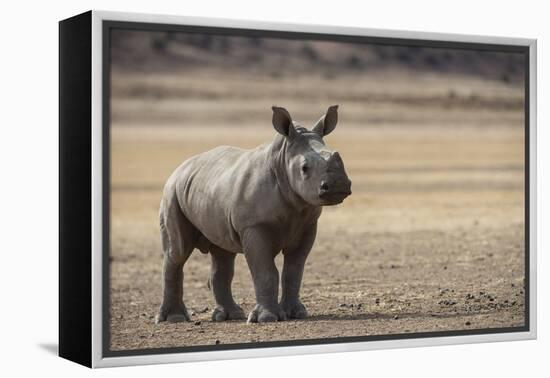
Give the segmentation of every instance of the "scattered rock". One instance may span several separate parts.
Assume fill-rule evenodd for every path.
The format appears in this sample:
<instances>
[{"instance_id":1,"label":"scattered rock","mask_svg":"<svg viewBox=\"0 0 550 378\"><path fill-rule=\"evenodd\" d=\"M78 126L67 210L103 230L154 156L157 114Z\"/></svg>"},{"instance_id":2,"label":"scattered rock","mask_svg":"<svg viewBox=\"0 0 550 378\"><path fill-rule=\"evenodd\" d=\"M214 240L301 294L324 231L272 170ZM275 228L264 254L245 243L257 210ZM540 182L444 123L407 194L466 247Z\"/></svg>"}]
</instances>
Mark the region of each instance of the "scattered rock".
<instances>
[{"instance_id":1,"label":"scattered rock","mask_svg":"<svg viewBox=\"0 0 550 378\"><path fill-rule=\"evenodd\" d=\"M219 339L216 339L215 341L215 345L219 345L221 343Z\"/></svg>"},{"instance_id":2,"label":"scattered rock","mask_svg":"<svg viewBox=\"0 0 550 378\"><path fill-rule=\"evenodd\" d=\"M394 320L398 320L399 318L398 314L397 316L396 314L393 318Z\"/></svg>"},{"instance_id":3,"label":"scattered rock","mask_svg":"<svg viewBox=\"0 0 550 378\"><path fill-rule=\"evenodd\" d=\"M466 321L465 324L466 326L470 326L471 324L471 322L470 321Z\"/></svg>"},{"instance_id":4,"label":"scattered rock","mask_svg":"<svg viewBox=\"0 0 550 378\"><path fill-rule=\"evenodd\" d=\"M198 325L197 326L201 325L201 321L196 321L195 320L194 325Z\"/></svg>"},{"instance_id":5,"label":"scattered rock","mask_svg":"<svg viewBox=\"0 0 550 378\"><path fill-rule=\"evenodd\" d=\"M446 299L448 300L443 300L438 303L441 305L445 305L449 306L456 305L457 303L457 302L453 300L450 300Z\"/></svg>"}]
</instances>

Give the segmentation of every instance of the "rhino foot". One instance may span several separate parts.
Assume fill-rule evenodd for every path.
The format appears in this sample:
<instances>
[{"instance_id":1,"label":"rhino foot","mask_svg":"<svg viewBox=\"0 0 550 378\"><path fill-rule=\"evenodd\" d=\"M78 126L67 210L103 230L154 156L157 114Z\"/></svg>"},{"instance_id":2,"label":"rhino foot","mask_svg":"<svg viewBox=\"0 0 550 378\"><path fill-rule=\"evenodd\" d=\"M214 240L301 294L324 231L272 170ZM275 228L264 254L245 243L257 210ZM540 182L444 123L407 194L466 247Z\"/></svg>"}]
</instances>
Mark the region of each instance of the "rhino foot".
<instances>
[{"instance_id":1,"label":"rhino foot","mask_svg":"<svg viewBox=\"0 0 550 378\"><path fill-rule=\"evenodd\" d=\"M217 322L229 320L239 320L246 319L246 315L241 307L237 305L232 306L217 306L214 310L212 314L212 320Z\"/></svg>"},{"instance_id":2,"label":"rhino foot","mask_svg":"<svg viewBox=\"0 0 550 378\"><path fill-rule=\"evenodd\" d=\"M166 309L161 306L159 312L155 318L155 323L165 322L164 321L173 323L180 322L191 321L190 317L184 304L182 302L180 305L171 307L172 308Z\"/></svg>"},{"instance_id":3,"label":"rhino foot","mask_svg":"<svg viewBox=\"0 0 550 378\"><path fill-rule=\"evenodd\" d=\"M259 304L258 303L250 313L248 317L247 323L255 323L270 322L281 321L286 320L286 315L280 306L267 307Z\"/></svg>"},{"instance_id":4,"label":"rhino foot","mask_svg":"<svg viewBox=\"0 0 550 378\"><path fill-rule=\"evenodd\" d=\"M303 319L307 317L308 313L304 305L298 300L293 301L284 301L281 303L281 307L285 313L288 319Z\"/></svg>"}]
</instances>

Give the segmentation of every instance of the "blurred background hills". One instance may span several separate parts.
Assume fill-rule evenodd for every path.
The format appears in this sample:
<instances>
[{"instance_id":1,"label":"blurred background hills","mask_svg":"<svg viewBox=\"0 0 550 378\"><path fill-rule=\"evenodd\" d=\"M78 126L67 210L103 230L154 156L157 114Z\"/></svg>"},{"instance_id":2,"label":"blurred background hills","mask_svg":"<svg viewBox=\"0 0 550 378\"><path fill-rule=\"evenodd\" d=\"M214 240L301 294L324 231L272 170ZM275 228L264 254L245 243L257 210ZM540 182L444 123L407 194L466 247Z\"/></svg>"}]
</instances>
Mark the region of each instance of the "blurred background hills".
<instances>
[{"instance_id":1,"label":"blurred background hills","mask_svg":"<svg viewBox=\"0 0 550 378\"><path fill-rule=\"evenodd\" d=\"M197 69L206 65L226 69L244 69L268 71L274 76L286 73L302 73L321 70L326 76L337 75L340 70L385 70L402 69L429 72L454 73L481 76L506 82L518 82L524 79L524 62L523 55L510 53L408 46L380 45L306 40L296 40L172 32L146 32L120 30L113 33L113 65L117 68L139 71Z\"/></svg>"},{"instance_id":2,"label":"blurred background hills","mask_svg":"<svg viewBox=\"0 0 550 378\"><path fill-rule=\"evenodd\" d=\"M417 47L311 40L302 40L176 32L159 32L116 29L111 33L112 81L112 119L115 126L194 126L209 127L219 125L270 125L272 105L286 106L296 120L311 124L332 104L341 104L340 120L350 127L374 127L390 125L411 125L458 126L466 124L481 126L523 126L524 86L524 58L523 54L458 49Z\"/></svg>"}]
</instances>

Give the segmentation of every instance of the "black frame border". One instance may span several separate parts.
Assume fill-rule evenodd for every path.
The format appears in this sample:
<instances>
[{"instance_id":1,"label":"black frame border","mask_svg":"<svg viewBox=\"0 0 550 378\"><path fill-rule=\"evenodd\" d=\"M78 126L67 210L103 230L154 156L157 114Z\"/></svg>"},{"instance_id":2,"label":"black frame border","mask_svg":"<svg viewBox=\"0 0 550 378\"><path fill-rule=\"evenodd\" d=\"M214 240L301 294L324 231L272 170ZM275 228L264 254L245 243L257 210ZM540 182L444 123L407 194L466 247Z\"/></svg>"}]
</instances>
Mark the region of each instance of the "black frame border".
<instances>
[{"instance_id":1,"label":"black frame border","mask_svg":"<svg viewBox=\"0 0 550 378\"><path fill-rule=\"evenodd\" d=\"M312 32L305 32L206 26L103 20L102 25L102 82L103 86L102 101L103 108L102 121L103 141L102 145L103 177L103 193L102 288L102 357L134 356L247 349L336 344L358 342L446 337L525 332L530 332L530 287L531 283L530 270L530 103L530 47L521 45L473 42L464 42L387 37L377 37L341 34L331 34ZM458 49L499 52L520 53L524 54L525 70L524 120L525 124L524 158L525 170L525 203L525 233L524 237L525 249L524 275L525 279L524 326L520 327L493 328L466 330L436 331L413 333L296 340L250 343L243 343L143 349L135 349L119 351L110 351L110 233L110 133L111 33L112 29L119 29L139 31L165 31L238 36L302 40L304 39L343 42Z\"/></svg>"},{"instance_id":2,"label":"black frame border","mask_svg":"<svg viewBox=\"0 0 550 378\"><path fill-rule=\"evenodd\" d=\"M92 49L91 45L92 33L92 12L88 11L59 22L59 110L59 263L59 285L58 289L59 299L58 309L59 313L58 327L59 356L88 367L92 367L92 306L91 302L92 290L92 270L90 264L92 255L91 238L92 216L92 140L91 136L92 126L92 97L91 93L92 81Z\"/></svg>"}]
</instances>

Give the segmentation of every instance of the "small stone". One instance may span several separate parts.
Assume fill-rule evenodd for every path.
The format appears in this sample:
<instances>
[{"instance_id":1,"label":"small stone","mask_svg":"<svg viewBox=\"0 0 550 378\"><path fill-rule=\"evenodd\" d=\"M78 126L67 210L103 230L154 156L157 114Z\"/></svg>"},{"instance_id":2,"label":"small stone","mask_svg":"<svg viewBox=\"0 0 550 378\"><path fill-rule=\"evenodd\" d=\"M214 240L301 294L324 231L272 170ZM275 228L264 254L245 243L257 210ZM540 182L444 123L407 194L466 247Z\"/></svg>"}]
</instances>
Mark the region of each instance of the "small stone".
<instances>
[{"instance_id":1,"label":"small stone","mask_svg":"<svg viewBox=\"0 0 550 378\"><path fill-rule=\"evenodd\" d=\"M196 314L195 310L194 312L193 310L191 313L191 316L195 316Z\"/></svg>"},{"instance_id":2,"label":"small stone","mask_svg":"<svg viewBox=\"0 0 550 378\"><path fill-rule=\"evenodd\" d=\"M343 303L342 303L338 306L343 307L347 307L347 304Z\"/></svg>"},{"instance_id":3,"label":"small stone","mask_svg":"<svg viewBox=\"0 0 550 378\"><path fill-rule=\"evenodd\" d=\"M196 321L195 320L194 325L198 325L197 326L201 325L201 321Z\"/></svg>"},{"instance_id":4,"label":"small stone","mask_svg":"<svg viewBox=\"0 0 550 378\"><path fill-rule=\"evenodd\" d=\"M219 345L221 343L219 339L216 339L215 341L215 345Z\"/></svg>"},{"instance_id":5,"label":"small stone","mask_svg":"<svg viewBox=\"0 0 550 378\"><path fill-rule=\"evenodd\" d=\"M398 320L399 318L398 314L397 316L396 314L393 318L394 320Z\"/></svg>"},{"instance_id":6,"label":"small stone","mask_svg":"<svg viewBox=\"0 0 550 378\"><path fill-rule=\"evenodd\" d=\"M376 304L379 304L380 303L380 299L378 298L376 298L375 301Z\"/></svg>"},{"instance_id":7,"label":"small stone","mask_svg":"<svg viewBox=\"0 0 550 378\"><path fill-rule=\"evenodd\" d=\"M466 326L470 326L471 324L471 322L470 321L466 321L465 324Z\"/></svg>"},{"instance_id":8,"label":"small stone","mask_svg":"<svg viewBox=\"0 0 550 378\"><path fill-rule=\"evenodd\" d=\"M443 269L446 270L447 270L447 266L444 266Z\"/></svg>"}]
</instances>

